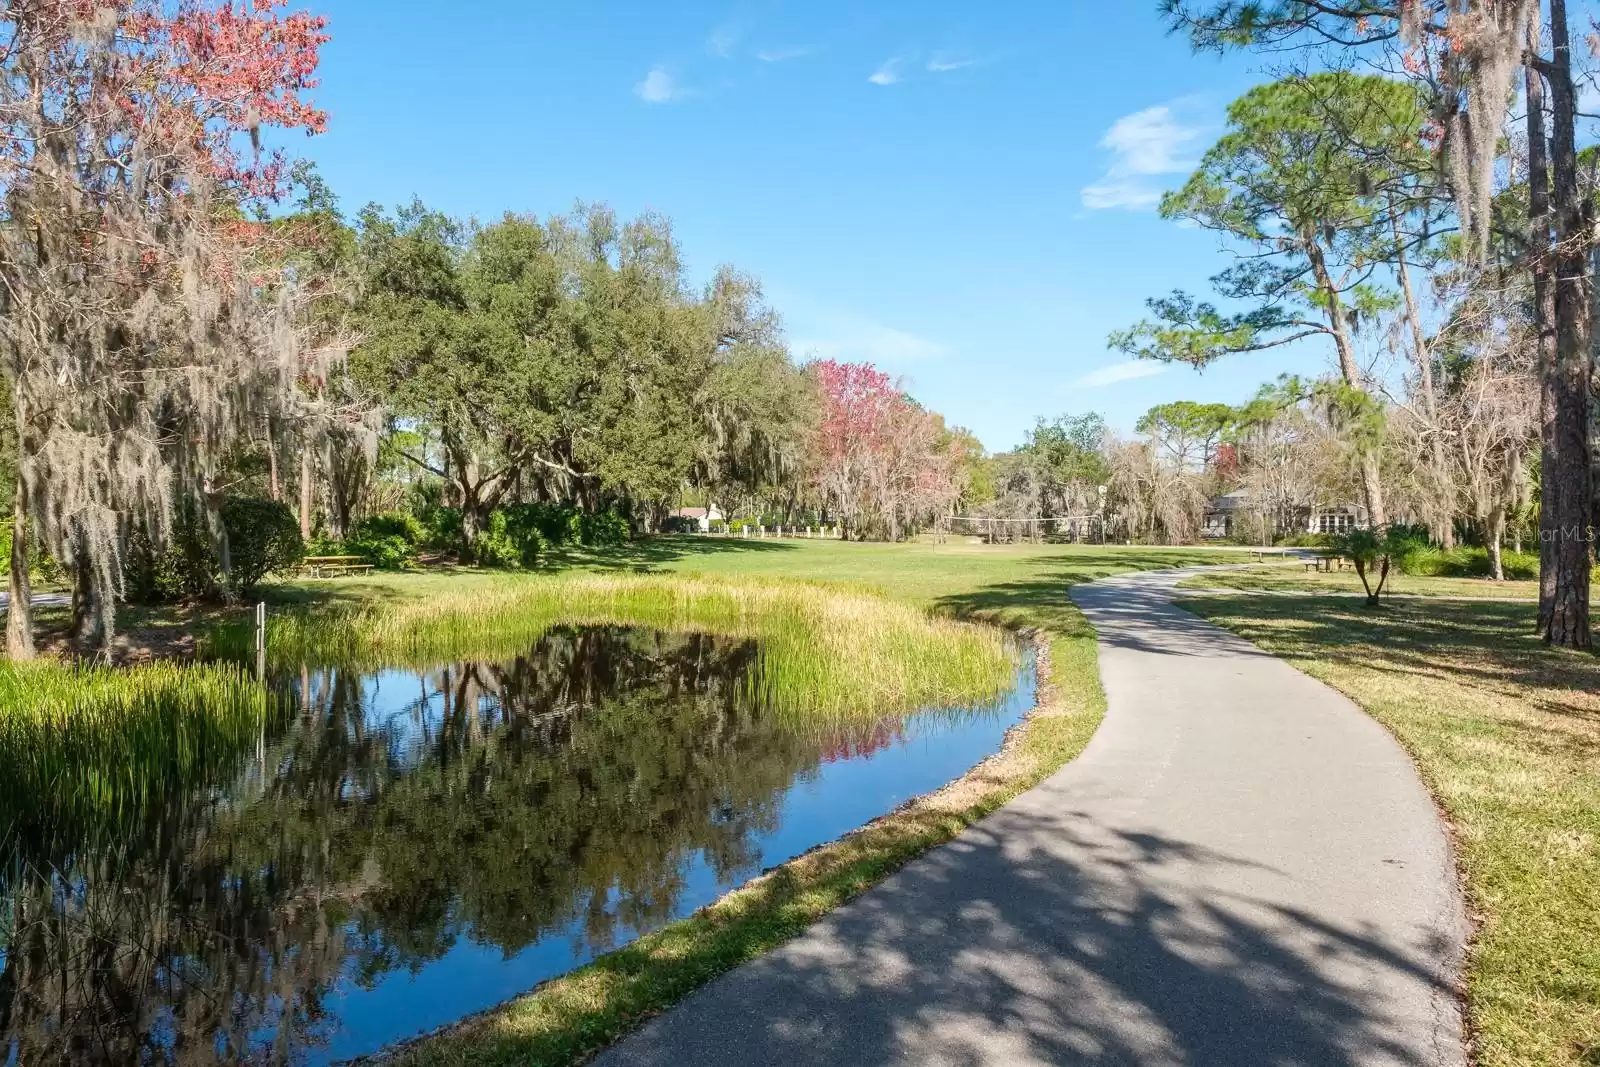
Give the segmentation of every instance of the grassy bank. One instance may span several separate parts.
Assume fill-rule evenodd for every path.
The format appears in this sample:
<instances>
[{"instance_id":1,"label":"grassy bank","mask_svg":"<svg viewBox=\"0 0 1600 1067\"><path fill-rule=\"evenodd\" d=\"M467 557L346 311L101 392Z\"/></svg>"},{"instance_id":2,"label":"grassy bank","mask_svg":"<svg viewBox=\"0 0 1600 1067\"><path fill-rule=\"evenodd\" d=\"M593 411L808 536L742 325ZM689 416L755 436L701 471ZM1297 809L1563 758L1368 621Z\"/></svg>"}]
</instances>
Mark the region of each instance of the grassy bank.
<instances>
[{"instance_id":1,"label":"grassy bank","mask_svg":"<svg viewBox=\"0 0 1600 1067\"><path fill-rule=\"evenodd\" d=\"M577 1062L728 969L775 947L930 847L944 842L1073 758L1090 739L1105 710L1099 683L1094 635L1067 595L1072 584L1115 573L1220 559L1217 555L1169 550L962 546L805 544L745 550L717 548L674 546L568 561L584 568L691 571L739 580L748 575L789 574L872 590L907 605L1034 632L1044 675L1038 708L1001 753L958 782L873 823L854 834L793 860L699 912L497 1009L391 1054L399 1064L563 1064ZM351 589L346 595L357 602L370 594Z\"/></svg>"},{"instance_id":2,"label":"grassy bank","mask_svg":"<svg viewBox=\"0 0 1600 1067\"><path fill-rule=\"evenodd\" d=\"M1454 827L1472 908L1482 922L1469 960L1468 1001L1479 1067L1587 1067L1600 1062L1600 883L1600 658L1546 649L1532 637L1533 605L1399 600L1374 613L1345 598L1206 597L1184 605L1240 634L1356 699L1406 746Z\"/></svg>"},{"instance_id":3,"label":"grassy bank","mask_svg":"<svg viewBox=\"0 0 1600 1067\"><path fill-rule=\"evenodd\" d=\"M1223 588L1262 592L1331 593L1365 594L1359 576L1352 570L1329 572L1308 572L1302 565L1272 565L1213 574L1199 575L1180 583L1187 588ZM1405 575L1396 571L1391 573L1385 584L1384 595L1452 597L1482 599L1538 599L1538 581L1492 581L1481 578L1434 577Z\"/></svg>"},{"instance_id":4,"label":"grassy bank","mask_svg":"<svg viewBox=\"0 0 1600 1067\"><path fill-rule=\"evenodd\" d=\"M432 591L428 596L358 604L305 607L275 612L268 627L267 659L277 665L430 666L456 658L501 659L523 653L554 625L630 625L675 632L697 631L759 640L763 648L759 684L771 706L790 716L869 717L929 704L986 700L999 695L1010 682L1015 659L995 630L932 617L914 607L863 594L778 579L711 579L674 575L573 574L556 576L503 575L492 583ZM235 623L220 629L210 643L214 653L244 658L252 645L250 625Z\"/></svg>"}]
</instances>

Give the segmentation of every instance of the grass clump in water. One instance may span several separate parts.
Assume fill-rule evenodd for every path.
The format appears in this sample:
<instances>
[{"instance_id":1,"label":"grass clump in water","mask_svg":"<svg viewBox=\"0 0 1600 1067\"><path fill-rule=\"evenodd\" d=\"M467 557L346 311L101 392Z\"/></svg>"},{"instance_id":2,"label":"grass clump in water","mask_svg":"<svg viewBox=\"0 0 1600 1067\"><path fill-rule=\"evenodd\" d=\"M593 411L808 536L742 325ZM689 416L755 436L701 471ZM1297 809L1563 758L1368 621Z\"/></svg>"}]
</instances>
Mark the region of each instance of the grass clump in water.
<instances>
[{"instance_id":1,"label":"grass clump in water","mask_svg":"<svg viewBox=\"0 0 1600 1067\"><path fill-rule=\"evenodd\" d=\"M756 639L762 644L761 695L782 712L824 718L864 718L926 704L997 698L1011 683L1017 660L1014 648L994 629L934 617L915 607L864 594L793 581L708 579L695 577L575 575L513 579L467 592L447 592L425 599L346 607L300 609L273 616L268 626L267 655L274 665L424 666L461 657L490 658L520 654L554 625L631 625L675 632L700 632ZM213 655L247 657L253 633L246 624L217 630L207 648Z\"/></svg>"},{"instance_id":2,"label":"grass clump in water","mask_svg":"<svg viewBox=\"0 0 1600 1067\"><path fill-rule=\"evenodd\" d=\"M157 664L121 669L67 666L55 663L0 664L0 840L0 852L14 847L21 839L68 841L96 832L112 832L161 805L173 792L200 784L253 747L267 719L271 701L267 691L234 667Z\"/></svg>"}]
</instances>

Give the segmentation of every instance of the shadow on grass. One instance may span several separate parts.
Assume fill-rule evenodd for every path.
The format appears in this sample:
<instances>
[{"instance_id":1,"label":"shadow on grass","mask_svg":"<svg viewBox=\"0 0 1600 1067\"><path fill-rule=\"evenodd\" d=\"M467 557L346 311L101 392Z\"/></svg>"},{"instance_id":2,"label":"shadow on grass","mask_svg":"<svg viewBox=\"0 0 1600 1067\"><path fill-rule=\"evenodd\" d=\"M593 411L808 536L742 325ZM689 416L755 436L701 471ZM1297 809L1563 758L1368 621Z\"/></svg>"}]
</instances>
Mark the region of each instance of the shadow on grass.
<instances>
[{"instance_id":1,"label":"shadow on grass","mask_svg":"<svg viewBox=\"0 0 1600 1067\"><path fill-rule=\"evenodd\" d=\"M1563 694L1600 690L1600 657L1546 647L1535 635L1536 604L1426 600L1390 601L1375 609L1347 598L1232 597L1215 595L1185 601L1182 606L1207 618L1217 619L1242 636L1289 657L1320 660L1398 675L1444 680L1466 680L1549 713L1593 721L1594 714L1563 699Z\"/></svg>"},{"instance_id":2,"label":"shadow on grass","mask_svg":"<svg viewBox=\"0 0 1600 1067\"><path fill-rule=\"evenodd\" d=\"M575 567L613 571L650 572L667 564L690 558L746 554L765 554L791 552L801 543L774 539L748 539L706 535L661 535L638 539L619 546L600 548L585 548L581 546L561 546L551 550L546 560L541 561L541 566L556 569Z\"/></svg>"}]
</instances>

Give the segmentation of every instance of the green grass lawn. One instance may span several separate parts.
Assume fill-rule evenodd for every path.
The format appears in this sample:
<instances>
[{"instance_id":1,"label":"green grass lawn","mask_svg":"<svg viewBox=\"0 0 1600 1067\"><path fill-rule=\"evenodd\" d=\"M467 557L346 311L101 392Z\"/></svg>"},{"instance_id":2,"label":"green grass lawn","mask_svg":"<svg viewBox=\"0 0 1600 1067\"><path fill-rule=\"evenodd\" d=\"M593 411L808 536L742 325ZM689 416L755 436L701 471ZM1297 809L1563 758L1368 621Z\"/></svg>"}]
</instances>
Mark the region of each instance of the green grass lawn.
<instances>
[{"instance_id":1,"label":"green grass lawn","mask_svg":"<svg viewBox=\"0 0 1600 1067\"><path fill-rule=\"evenodd\" d=\"M1482 922L1469 959L1468 1000L1479 1067L1592 1067L1600 1062L1600 658L1546 648L1533 638L1535 605L1399 599L1374 612L1347 598L1206 596L1184 604L1351 696L1406 746L1455 829L1458 855L1473 911Z\"/></svg>"},{"instance_id":2,"label":"green grass lawn","mask_svg":"<svg viewBox=\"0 0 1600 1067\"><path fill-rule=\"evenodd\" d=\"M1365 593L1360 578L1353 570L1326 572L1309 572L1299 563L1255 567L1223 573L1194 576L1180 584L1187 588L1220 588L1270 592ZM1480 578L1468 578L1413 576L1392 572L1385 583L1384 595L1422 596L1538 600L1538 581L1492 581Z\"/></svg>"}]
</instances>

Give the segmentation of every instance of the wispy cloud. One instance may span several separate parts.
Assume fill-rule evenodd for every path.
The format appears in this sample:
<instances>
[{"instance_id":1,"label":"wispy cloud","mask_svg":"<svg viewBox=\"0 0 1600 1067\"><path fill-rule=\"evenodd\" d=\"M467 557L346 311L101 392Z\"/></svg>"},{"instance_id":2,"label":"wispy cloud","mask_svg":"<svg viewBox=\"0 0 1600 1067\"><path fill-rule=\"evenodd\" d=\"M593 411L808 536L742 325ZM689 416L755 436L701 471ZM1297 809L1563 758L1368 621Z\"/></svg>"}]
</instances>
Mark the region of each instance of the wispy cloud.
<instances>
[{"instance_id":1,"label":"wispy cloud","mask_svg":"<svg viewBox=\"0 0 1600 1067\"><path fill-rule=\"evenodd\" d=\"M756 53L756 59L766 63L778 63L811 55L811 49L804 47L792 47L779 49L761 50Z\"/></svg>"},{"instance_id":2,"label":"wispy cloud","mask_svg":"<svg viewBox=\"0 0 1600 1067\"><path fill-rule=\"evenodd\" d=\"M1146 360L1131 360L1098 368L1070 382L1070 387L1084 389L1102 388L1130 381L1160 375L1167 370L1167 364Z\"/></svg>"},{"instance_id":3,"label":"wispy cloud","mask_svg":"<svg viewBox=\"0 0 1600 1067\"><path fill-rule=\"evenodd\" d=\"M1142 110L1117 119L1098 144L1112 153L1112 161L1101 179L1081 189L1082 204L1090 210L1147 210L1159 204L1165 182L1155 180L1165 176L1181 174L1193 169L1195 142L1206 132L1207 124L1182 118L1178 112L1188 110L1186 101L1175 101Z\"/></svg>"},{"instance_id":4,"label":"wispy cloud","mask_svg":"<svg viewBox=\"0 0 1600 1067\"><path fill-rule=\"evenodd\" d=\"M671 72L660 65L651 70L644 78L634 86L634 92L639 98L648 103L657 104L666 103L681 99L689 94L689 90L680 84Z\"/></svg>"},{"instance_id":5,"label":"wispy cloud","mask_svg":"<svg viewBox=\"0 0 1600 1067\"><path fill-rule=\"evenodd\" d=\"M791 348L806 358L825 359L858 362L864 361L885 367L896 367L936 359L948 354L949 348L940 342L863 318L845 317L829 322L821 336L792 339Z\"/></svg>"},{"instance_id":6,"label":"wispy cloud","mask_svg":"<svg viewBox=\"0 0 1600 1067\"><path fill-rule=\"evenodd\" d=\"M929 73L945 73L978 65L983 61L979 58L941 53L935 53L929 60L925 67Z\"/></svg>"},{"instance_id":7,"label":"wispy cloud","mask_svg":"<svg viewBox=\"0 0 1600 1067\"><path fill-rule=\"evenodd\" d=\"M885 61L867 80L874 85L887 86L898 83L902 77L901 71L902 61L899 57L894 57Z\"/></svg>"},{"instance_id":8,"label":"wispy cloud","mask_svg":"<svg viewBox=\"0 0 1600 1067\"><path fill-rule=\"evenodd\" d=\"M707 41L707 51L712 55L721 58L727 58L732 54L742 35L740 28L731 24L725 24L713 30Z\"/></svg>"}]
</instances>

